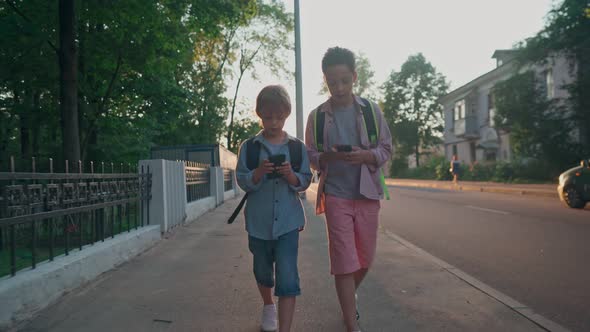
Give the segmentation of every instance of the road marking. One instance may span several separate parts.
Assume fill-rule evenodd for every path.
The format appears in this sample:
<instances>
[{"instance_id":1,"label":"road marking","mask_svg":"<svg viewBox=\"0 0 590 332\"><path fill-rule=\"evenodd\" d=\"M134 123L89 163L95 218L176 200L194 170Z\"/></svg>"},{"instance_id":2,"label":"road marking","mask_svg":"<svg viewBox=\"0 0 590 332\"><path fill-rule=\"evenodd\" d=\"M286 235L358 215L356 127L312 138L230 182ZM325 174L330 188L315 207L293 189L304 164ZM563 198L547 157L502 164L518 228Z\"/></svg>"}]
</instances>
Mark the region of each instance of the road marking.
<instances>
[{"instance_id":1,"label":"road marking","mask_svg":"<svg viewBox=\"0 0 590 332\"><path fill-rule=\"evenodd\" d=\"M471 209L477 210L494 213L506 215L509 215L510 213L505 211L490 209L475 206L469 205L464 206Z\"/></svg>"}]
</instances>

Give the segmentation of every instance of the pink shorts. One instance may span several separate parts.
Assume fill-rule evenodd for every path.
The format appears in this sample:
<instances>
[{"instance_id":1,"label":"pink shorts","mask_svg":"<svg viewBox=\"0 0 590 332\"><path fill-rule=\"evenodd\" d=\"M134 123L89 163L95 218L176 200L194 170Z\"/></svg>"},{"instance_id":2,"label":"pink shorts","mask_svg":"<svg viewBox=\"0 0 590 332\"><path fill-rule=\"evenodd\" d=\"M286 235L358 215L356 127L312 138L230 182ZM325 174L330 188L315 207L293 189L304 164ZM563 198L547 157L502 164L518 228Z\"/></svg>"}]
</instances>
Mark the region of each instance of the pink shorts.
<instances>
[{"instance_id":1,"label":"pink shorts","mask_svg":"<svg viewBox=\"0 0 590 332\"><path fill-rule=\"evenodd\" d=\"M362 268L369 268L375 255L380 201L367 199L357 200L352 200L335 197L336 196L326 195L326 216L329 244L331 273L335 275L352 273Z\"/></svg>"}]
</instances>

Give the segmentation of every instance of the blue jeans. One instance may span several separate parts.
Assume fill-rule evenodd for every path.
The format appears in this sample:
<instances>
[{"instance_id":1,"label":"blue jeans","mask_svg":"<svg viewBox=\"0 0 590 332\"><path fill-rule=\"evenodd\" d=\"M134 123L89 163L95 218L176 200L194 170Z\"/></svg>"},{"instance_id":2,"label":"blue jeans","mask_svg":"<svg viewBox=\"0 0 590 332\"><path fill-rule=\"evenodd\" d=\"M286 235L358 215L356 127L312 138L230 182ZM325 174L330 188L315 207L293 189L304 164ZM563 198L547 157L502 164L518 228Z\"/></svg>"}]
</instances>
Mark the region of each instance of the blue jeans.
<instances>
[{"instance_id":1,"label":"blue jeans","mask_svg":"<svg viewBox=\"0 0 590 332\"><path fill-rule=\"evenodd\" d=\"M273 269L276 276L276 285L274 294L279 297L288 296L296 296L301 294L299 282L298 270L297 266L298 252L299 231L295 230L283 235L276 240L262 240L249 235L249 249L253 256L253 270L257 283L265 287L271 288L275 286L273 275Z\"/></svg>"}]
</instances>

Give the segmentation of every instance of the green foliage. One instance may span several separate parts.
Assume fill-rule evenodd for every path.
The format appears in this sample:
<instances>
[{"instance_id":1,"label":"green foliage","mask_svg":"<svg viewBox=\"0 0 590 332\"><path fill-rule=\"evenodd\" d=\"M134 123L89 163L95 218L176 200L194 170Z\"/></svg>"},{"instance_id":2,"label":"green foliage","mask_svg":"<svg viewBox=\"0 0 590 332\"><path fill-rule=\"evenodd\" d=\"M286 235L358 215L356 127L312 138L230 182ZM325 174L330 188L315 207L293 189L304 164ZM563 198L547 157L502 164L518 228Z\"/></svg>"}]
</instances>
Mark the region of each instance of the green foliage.
<instances>
[{"instance_id":1,"label":"green foliage","mask_svg":"<svg viewBox=\"0 0 590 332\"><path fill-rule=\"evenodd\" d=\"M248 118L244 118L237 120L234 124L234 131L233 138L236 143L239 143L233 145L231 151L237 154L240 143L247 139L256 135L262 128L259 122Z\"/></svg>"},{"instance_id":2,"label":"green foliage","mask_svg":"<svg viewBox=\"0 0 590 332\"><path fill-rule=\"evenodd\" d=\"M225 132L229 100L224 97L228 76L227 65L236 60L226 38L229 31L248 29L256 13L265 12L273 18L285 14L266 2L234 0L222 1L202 0L148 1L133 0L116 2L90 0L76 3L78 62L78 103L82 159L87 160L113 160L135 163L139 158L147 157L149 149L155 145L216 143ZM4 65L0 67L0 165L4 170L9 156L62 159L61 117L59 111L59 70L56 46L58 42L58 6L51 1L0 1L0 60ZM266 35L272 35L270 28Z\"/></svg>"},{"instance_id":3,"label":"green foliage","mask_svg":"<svg viewBox=\"0 0 590 332\"><path fill-rule=\"evenodd\" d=\"M237 57L237 64L234 69L237 80L235 84L234 94L229 113L230 119L226 137L228 150L236 151L240 141L234 138L235 125L234 118L239 91L243 77L249 72L253 79L257 79L258 75L257 66L261 66L267 71L278 76L287 75L292 78L292 74L287 69L287 64L285 60L289 58L287 52L293 52L292 32L294 28L294 17L285 11L284 3L274 0L266 1L258 0L256 13L247 26L236 30L229 30L225 40L231 48L231 57Z\"/></svg>"},{"instance_id":4,"label":"green foliage","mask_svg":"<svg viewBox=\"0 0 590 332\"><path fill-rule=\"evenodd\" d=\"M590 154L590 106L590 98L587 97L590 90L590 20L585 13L589 2L585 0L562 0L547 14L547 21L544 29L534 36L521 43L519 61L522 66L531 63L545 63L553 56L558 54L567 56L570 60L570 72L576 79L574 83L566 87L571 94L566 104L572 111L571 120L578 127L582 129L582 142L577 148L577 157Z\"/></svg>"},{"instance_id":5,"label":"green foliage","mask_svg":"<svg viewBox=\"0 0 590 332\"><path fill-rule=\"evenodd\" d=\"M522 159L509 162L502 161L487 163L476 163L469 165L462 164L459 179L461 181L487 181L517 183L555 183L561 171L556 169L547 162L531 159ZM443 157L437 157L431 159L427 164L414 169L409 169L403 170L392 177L403 178L408 178L432 180L452 180L452 176L450 172L450 162Z\"/></svg>"},{"instance_id":6,"label":"green foliage","mask_svg":"<svg viewBox=\"0 0 590 332\"><path fill-rule=\"evenodd\" d=\"M507 80L497 83L493 88L497 114L495 121L499 128L509 131L513 150L517 156L546 160L556 168L563 168L579 159L576 155L577 145L572 138L573 121L567 116L568 112L559 103L557 99L547 100L542 90L538 85L534 72L528 71L514 76Z\"/></svg>"},{"instance_id":7,"label":"green foliage","mask_svg":"<svg viewBox=\"0 0 590 332\"><path fill-rule=\"evenodd\" d=\"M438 72L425 58L422 54L418 53L409 57L403 65L399 72L393 71L382 87L384 94L383 109L385 116L394 135L394 142L398 151L398 160L414 153L418 166L420 149L430 147L440 142L443 129L442 106L437 100L447 92L448 86L444 76Z\"/></svg>"},{"instance_id":8,"label":"green foliage","mask_svg":"<svg viewBox=\"0 0 590 332\"><path fill-rule=\"evenodd\" d=\"M449 163L444 156L438 156L430 159L428 161L425 165L418 167L410 169L407 168L407 162L405 165L405 169L403 166L398 169L394 172L392 171L392 176L395 178L402 178L425 179L448 180L451 178L449 171Z\"/></svg>"}]
</instances>

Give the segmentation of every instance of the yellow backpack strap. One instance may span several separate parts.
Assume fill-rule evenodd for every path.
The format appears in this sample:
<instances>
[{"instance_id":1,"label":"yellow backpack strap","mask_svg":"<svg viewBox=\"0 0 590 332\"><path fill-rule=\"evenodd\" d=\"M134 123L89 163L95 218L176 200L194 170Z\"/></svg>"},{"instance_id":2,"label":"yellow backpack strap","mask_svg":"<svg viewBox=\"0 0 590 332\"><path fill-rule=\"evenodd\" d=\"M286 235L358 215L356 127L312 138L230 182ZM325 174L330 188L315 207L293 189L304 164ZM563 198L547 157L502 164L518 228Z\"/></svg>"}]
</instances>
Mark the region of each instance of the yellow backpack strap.
<instances>
[{"instance_id":1,"label":"yellow backpack strap","mask_svg":"<svg viewBox=\"0 0 590 332\"><path fill-rule=\"evenodd\" d=\"M364 104L364 105L361 109L363 116L363 120L364 126L371 144L377 144L379 135L379 128L375 111L372 103L368 99L361 98Z\"/></svg>"},{"instance_id":2,"label":"yellow backpack strap","mask_svg":"<svg viewBox=\"0 0 590 332\"><path fill-rule=\"evenodd\" d=\"M365 105L364 107L361 107L363 115L363 123L371 144L378 144L379 132L379 126L377 122L377 118L373 104L369 100L362 98L362 100ZM386 199L389 200L390 196L388 188L385 182L385 177L382 169L380 167L380 183Z\"/></svg>"}]
</instances>

